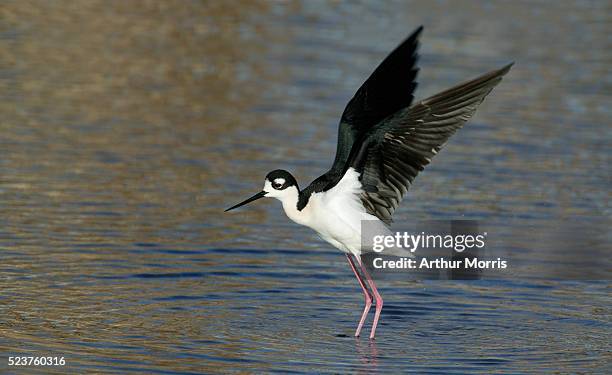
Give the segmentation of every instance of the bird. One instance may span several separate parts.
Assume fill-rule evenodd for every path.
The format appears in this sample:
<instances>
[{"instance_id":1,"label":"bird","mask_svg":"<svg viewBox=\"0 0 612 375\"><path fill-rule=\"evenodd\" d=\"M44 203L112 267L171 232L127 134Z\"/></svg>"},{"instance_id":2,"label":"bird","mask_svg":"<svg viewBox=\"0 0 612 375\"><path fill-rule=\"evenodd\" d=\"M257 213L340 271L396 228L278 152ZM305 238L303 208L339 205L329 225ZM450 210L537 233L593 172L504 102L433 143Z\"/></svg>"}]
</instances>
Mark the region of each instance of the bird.
<instances>
[{"instance_id":1,"label":"bird","mask_svg":"<svg viewBox=\"0 0 612 375\"><path fill-rule=\"evenodd\" d=\"M265 197L279 199L287 217L296 223L311 228L324 240L344 253L364 295L364 308L354 335L359 337L373 302L375 311L369 338L374 339L383 306L383 300L374 281L360 257L368 251L361 243L361 224L365 219L389 228L392 222L392 216L417 176L453 135L475 112L484 99L511 69L512 63L455 86L423 100L413 103L416 83L419 39L423 29L420 25L384 59L350 99L340 118L335 159L329 171L317 178L304 189L300 189L296 178L288 171L280 169L269 172L265 178L262 191L224 211L229 211Z\"/></svg>"}]
</instances>

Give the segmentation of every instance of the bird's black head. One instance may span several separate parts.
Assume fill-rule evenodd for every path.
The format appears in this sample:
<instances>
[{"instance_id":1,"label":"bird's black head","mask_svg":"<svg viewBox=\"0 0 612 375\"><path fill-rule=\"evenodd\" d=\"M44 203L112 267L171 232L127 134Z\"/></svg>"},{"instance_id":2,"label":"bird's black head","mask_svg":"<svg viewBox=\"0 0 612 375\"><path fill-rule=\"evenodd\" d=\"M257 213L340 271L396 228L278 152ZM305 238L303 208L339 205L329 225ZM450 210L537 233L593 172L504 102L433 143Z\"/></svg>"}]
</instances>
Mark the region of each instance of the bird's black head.
<instances>
[{"instance_id":1,"label":"bird's black head","mask_svg":"<svg viewBox=\"0 0 612 375\"><path fill-rule=\"evenodd\" d=\"M271 197L279 199L283 202L287 200L293 200L297 201L299 194L299 190L296 179L288 172L284 170L274 170L266 175L263 190L250 198L224 211L228 211L239 207L264 197Z\"/></svg>"},{"instance_id":2,"label":"bird's black head","mask_svg":"<svg viewBox=\"0 0 612 375\"><path fill-rule=\"evenodd\" d=\"M288 172L284 170L280 170L275 170L270 172L266 175L265 182L265 186L269 182L271 187L275 190L283 190L294 185L297 189L297 182L293 176ZM265 187L264 185L264 190L266 190Z\"/></svg>"}]
</instances>

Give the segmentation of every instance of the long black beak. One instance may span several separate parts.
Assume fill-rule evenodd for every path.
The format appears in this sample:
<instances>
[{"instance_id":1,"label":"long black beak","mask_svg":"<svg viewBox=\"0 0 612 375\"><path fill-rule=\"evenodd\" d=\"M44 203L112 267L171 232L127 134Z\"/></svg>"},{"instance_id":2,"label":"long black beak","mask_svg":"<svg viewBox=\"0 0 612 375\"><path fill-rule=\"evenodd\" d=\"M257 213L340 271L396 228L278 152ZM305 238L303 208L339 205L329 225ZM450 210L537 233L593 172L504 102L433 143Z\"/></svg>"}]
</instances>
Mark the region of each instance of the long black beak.
<instances>
[{"instance_id":1,"label":"long black beak","mask_svg":"<svg viewBox=\"0 0 612 375\"><path fill-rule=\"evenodd\" d=\"M266 191L262 191L258 193L242 202L231 207L225 210L224 212L226 212L242 206L247 204L251 202L259 199L265 196L267 193Z\"/></svg>"}]
</instances>

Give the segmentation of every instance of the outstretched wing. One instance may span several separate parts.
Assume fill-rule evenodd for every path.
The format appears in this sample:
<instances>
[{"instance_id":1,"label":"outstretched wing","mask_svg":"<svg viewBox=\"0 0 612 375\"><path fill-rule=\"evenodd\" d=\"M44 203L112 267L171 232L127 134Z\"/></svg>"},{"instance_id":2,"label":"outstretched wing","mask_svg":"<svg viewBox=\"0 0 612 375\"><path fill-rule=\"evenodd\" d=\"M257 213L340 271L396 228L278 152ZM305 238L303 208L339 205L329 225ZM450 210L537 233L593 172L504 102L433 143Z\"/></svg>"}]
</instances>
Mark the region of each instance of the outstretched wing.
<instances>
[{"instance_id":1,"label":"outstretched wing","mask_svg":"<svg viewBox=\"0 0 612 375\"><path fill-rule=\"evenodd\" d=\"M413 93L417 85L415 81L418 70L415 66L418 56L416 52L418 47L418 38L423 28L422 26L417 29L393 51L389 54L357 91L344 110L339 125L337 151L332 170L340 172L344 170L355 140L385 118L405 107L409 107L413 99Z\"/></svg>"},{"instance_id":2,"label":"outstretched wing","mask_svg":"<svg viewBox=\"0 0 612 375\"><path fill-rule=\"evenodd\" d=\"M368 212L388 224L392 222L392 215L415 178L439 151L445 143L475 112L478 106L511 68L511 64L501 69L493 71L424 100L409 108L401 110L383 122L363 138L363 143L359 150L352 150L350 165L361 173L361 181L364 192L360 197Z\"/></svg>"}]
</instances>

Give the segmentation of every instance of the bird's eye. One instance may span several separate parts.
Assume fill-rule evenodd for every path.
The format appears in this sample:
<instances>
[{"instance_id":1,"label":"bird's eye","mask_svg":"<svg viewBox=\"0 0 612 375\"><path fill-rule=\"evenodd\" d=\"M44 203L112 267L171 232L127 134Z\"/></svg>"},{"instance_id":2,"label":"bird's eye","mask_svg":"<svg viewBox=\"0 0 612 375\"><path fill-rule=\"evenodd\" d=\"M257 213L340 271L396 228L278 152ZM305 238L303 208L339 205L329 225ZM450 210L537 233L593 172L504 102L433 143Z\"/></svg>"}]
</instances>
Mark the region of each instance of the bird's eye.
<instances>
[{"instance_id":1,"label":"bird's eye","mask_svg":"<svg viewBox=\"0 0 612 375\"><path fill-rule=\"evenodd\" d=\"M280 183L273 182L272 185L273 188L277 190L279 190L282 186L282 184Z\"/></svg>"}]
</instances>

